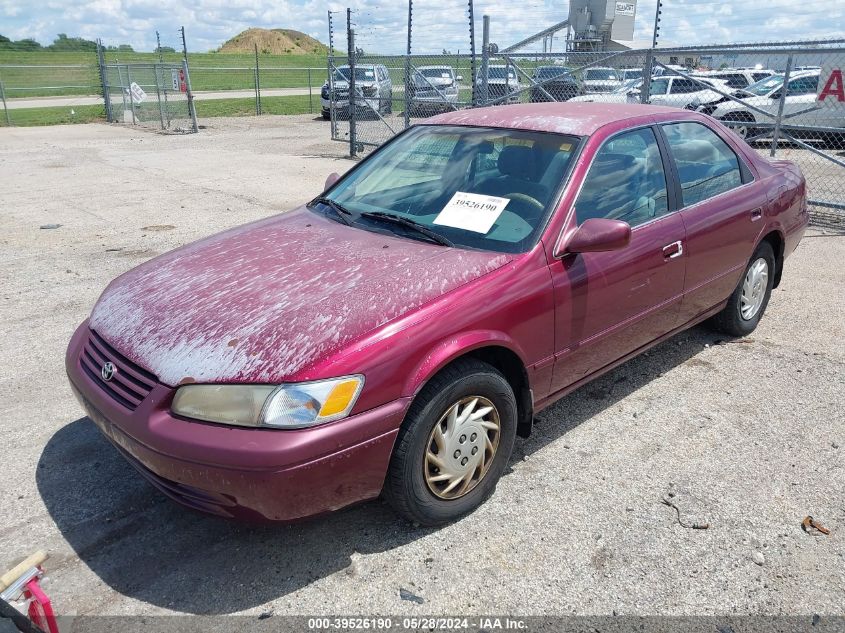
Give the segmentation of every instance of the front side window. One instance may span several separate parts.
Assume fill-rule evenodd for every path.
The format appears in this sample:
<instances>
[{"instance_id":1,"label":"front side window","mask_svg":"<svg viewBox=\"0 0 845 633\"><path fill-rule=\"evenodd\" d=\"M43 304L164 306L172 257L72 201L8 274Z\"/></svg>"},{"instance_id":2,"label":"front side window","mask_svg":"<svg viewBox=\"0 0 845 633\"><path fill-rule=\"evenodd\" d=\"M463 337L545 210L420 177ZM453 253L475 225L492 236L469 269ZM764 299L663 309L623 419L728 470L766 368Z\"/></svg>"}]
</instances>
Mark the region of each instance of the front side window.
<instances>
[{"instance_id":1,"label":"front side window","mask_svg":"<svg viewBox=\"0 0 845 633\"><path fill-rule=\"evenodd\" d=\"M663 78L665 79L655 79L651 81L650 88L650 95L660 95L667 94L669 86L669 79Z\"/></svg>"},{"instance_id":2,"label":"front side window","mask_svg":"<svg viewBox=\"0 0 845 633\"><path fill-rule=\"evenodd\" d=\"M676 94L686 94L695 92L703 89L705 87L689 79L675 79L672 84L671 89L671 93Z\"/></svg>"},{"instance_id":3,"label":"front side window","mask_svg":"<svg viewBox=\"0 0 845 633\"><path fill-rule=\"evenodd\" d=\"M389 214L415 222L447 239L458 246L503 252L524 252L535 244L555 203L579 142L577 137L558 134L505 129L423 125L412 128L383 147L341 180L327 196L350 212L348 217L356 228L393 233L406 237L420 238L419 232L377 218L378 214ZM312 208L329 214L329 210L318 202ZM480 221L482 217L491 221L488 227Z\"/></svg>"},{"instance_id":4,"label":"front side window","mask_svg":"<svg viewBox=\"0 0 845 633\"><path fill-rule=\"evenodd\" d=\"M739 161L736 155L724 141L713 131L703 124L692 122L666 124L663 128L672 155L678 170L684 207L692 205L740 186L742 182Z\"/></svg>"},{"instance_id":5,"label":"front side window","mask_svg":"<svg viewBox=\"0 0 845 633\"><path fill-rule=\"evenodd\" d=\"M575 205L578 224L589 218L606 218L623 220L633 227L668 213L666 180L661 157L654 133L649 127L618 135L605 144L595 156Z\"/></svg>"},{"instance_id":6,"label":"front side window","mask_svg":"<svg viewBox=\"0 0 845 633\"><path fill-rule=\"evenodd\" d=\"M804 77L792 80L791 79L788 85L787 96L793 96L811 94L815 94L818 90L818 85L819 75L814 76Z\"/></svg>"}]
</instances>

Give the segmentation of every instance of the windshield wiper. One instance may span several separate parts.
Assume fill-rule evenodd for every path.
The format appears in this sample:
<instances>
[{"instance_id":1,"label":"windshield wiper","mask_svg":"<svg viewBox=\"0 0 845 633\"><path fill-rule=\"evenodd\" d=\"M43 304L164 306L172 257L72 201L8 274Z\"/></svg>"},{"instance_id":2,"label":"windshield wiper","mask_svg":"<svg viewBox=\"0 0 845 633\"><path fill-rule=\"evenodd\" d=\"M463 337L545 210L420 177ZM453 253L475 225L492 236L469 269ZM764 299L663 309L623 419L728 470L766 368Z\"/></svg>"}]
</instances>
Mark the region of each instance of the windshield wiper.
<instances>
[{"instance_id":1,"label":"windshield wiper","mask_svg":"<svg viewBox=\"0 0 845 633\"><path fill-rule=\"evenodd\" d=\"M352 215L350 211L340 204L329 198L324 196L316 198L309 204L321 203L327 206L334 211L337 218L343 223L347 225L351 225L351 221L347 216Z\"/></svg>"},{"instance_id":2,"label":"windshield wiper","mask_svg":"<svg viewBox=\"0 0 845 633\"><path fill-rule=\"evenodd\" d=\"M393 223L411 229L424 236L436 243L444 246L453 247L454 243L450 240L420 223L405 217L393 214L379 211L373 212L361 212L360 217L375 219Z\"/></svg>"}]
</instances>

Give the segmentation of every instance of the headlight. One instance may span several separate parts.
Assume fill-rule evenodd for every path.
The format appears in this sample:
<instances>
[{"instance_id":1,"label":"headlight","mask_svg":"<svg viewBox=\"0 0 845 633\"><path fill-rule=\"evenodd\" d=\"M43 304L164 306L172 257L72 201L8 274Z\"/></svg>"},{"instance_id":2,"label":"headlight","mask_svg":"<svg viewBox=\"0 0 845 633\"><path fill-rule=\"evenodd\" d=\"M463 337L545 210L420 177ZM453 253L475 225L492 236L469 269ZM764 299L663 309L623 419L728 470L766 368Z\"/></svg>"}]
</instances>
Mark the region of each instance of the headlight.
<instances>
[{"instance_id":1,"label":"headlight","mask_svg":"<svg viewBox=\"0 0 845 633\"><path fill-rule=\"evenodd\" d=\"M290 429L307 427L346 417L353 407L365 382L363 376L356 375L314 382L287 384L279 386L267 385L185 385L177 390L171 408L174 414L199 420L240 426Z\"/></svg>"}]
</instances>

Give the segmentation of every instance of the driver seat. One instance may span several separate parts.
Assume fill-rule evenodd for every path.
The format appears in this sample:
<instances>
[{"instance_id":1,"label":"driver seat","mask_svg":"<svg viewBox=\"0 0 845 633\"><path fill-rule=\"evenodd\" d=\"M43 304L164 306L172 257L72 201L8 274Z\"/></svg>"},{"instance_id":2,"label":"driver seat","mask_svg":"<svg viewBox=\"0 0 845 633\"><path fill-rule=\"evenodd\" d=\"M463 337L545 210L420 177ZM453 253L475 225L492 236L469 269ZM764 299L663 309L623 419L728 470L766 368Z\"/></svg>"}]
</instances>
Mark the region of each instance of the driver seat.
<instances>
[{"instance_id":1,"label":"driver seat","mask_svg":"<svg viewBox=\"0 0 845 633\"><path fill-rule=\"evenodd\" d=\"M507 194L520 193L529 196L543 203L548 199L549 191L547 187L539 182L545 170L545 163L542 159L541 153L530 147L519 145L511 145L503 148L498 156L497 165L500 176L486 180L477 188L485 194L504 198Z\"/></svg>"}]
</instances>

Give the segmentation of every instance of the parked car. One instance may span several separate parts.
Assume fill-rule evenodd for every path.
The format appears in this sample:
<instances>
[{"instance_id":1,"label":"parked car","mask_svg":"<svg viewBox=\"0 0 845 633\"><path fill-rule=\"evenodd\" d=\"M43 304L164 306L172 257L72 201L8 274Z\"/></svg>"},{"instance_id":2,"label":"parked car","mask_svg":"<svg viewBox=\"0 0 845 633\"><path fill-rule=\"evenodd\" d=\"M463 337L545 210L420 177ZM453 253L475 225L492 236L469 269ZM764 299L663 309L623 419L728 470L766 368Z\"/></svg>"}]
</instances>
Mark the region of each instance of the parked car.
<instances>
[{"instance_id":1,"label":"parked car","mask_svg":"<svg viewBox=\"0 0 845 633\"><path fill-rule=\"evenodd\" d=\"M523 87L518 75L513 66L507 65L491 65L488 67L487 80L488 99L492 101L502 99L499 103L503 104L508 103L517 103L520 99L520 92ZM477 86L482 86L482 72L479 72L476 81ZM507 95L507 99L502 98Z\"/></svg>"},{"instance_id":2,"label":"parked car","mask_svg":"<svg viewBox=\"0 0 845 633\"><path fill-rule=\"evenodd\" d=\"M747 87L743 90L736 92L734 98L721 97L707 102L703 101L696 110L721 120L732 127L736 133L745 138L759 134L759 128L754 125L760 123L773 123L778 111L784 80L784 75L773 75ZM783 114L788 116L787 124L814 127L843 128L843 133L839 135L830 132L816 133L807 130L790 132L806 137L819 136L840 144L845 137L845 119L840 109L819 107L815 108L820 70L797 71L790 76L785 99ZM770 114L770 118L748 106L753 106Z\"/></svg>"},{"instance_id":3,"label":"parked car","mask_svg":"<svg viewBox=\"0 0 845 633\"><path fill-rule=\"evenodd\" d=\"M590 67L580 72L581 83L586 93L599 93L610 92L620 87L623 83L616 69L605 67Z\"/></svg>"},{"instance_id":4,"label":"parked car","mask_svg":"<svg viewBox=\"0 0 845 633\"><path fill-rule=\"evenodd\" d=\"M694 109L702 102L709 101L722 96L701 83L679 75L670 75L655 78L651 80L649 98L650 104L671 106L683 108ZM573 100L583 102L624 103L641 103L642 80L632 80L615 91L608 93L599 93L580 96ZM720 89L722 92L730 90L722 81L711 79L701 79L700 81Z\"/></svg>"},{"instance_id":5,"label":"parked car","mask_svg":"<svg viewBox=\"0 0 845 633\"><path fill-rule=\"evenodd\" d=\"M392 82L387 68L383 65L355 65L355 86L357 97L354 101L357 109L369 113L388 114L392 112ZM334 106L342 118L347 118L349 114L350 103L349 94L349 82L351 75L350 66L342 66L336 69L333 77L334 101ZM332 99L330 85L328 80L321 89L321 112L324 119L329 119L331 115Z\"/></svg>"},{"instance_id":6,"label":"parked car","mask_svg":"<svg viewBox=\"0 0 845 633\"><path fill-rule=\"evenodd\" d=\"M421 112L428 113L439 111L448 111L456 108L459 94L459 83L463 78L456 75L454 70L451 66L440 65L436 66L419 66L413 73L409 84L411 113Z\"/></svg>"},{"instance_id":7,"label":"parked car","mask_svg":"<svg viewBox=\"0 0 845 633\"><path fill-rule=\"evenodd\" d=\"M532 79L542 85L542 89L538 86L532 86L529 98L531 102L565 101L581 94L582 90L568 68L557 65L540 66L535 69Z\"/></svg>"},{"instance_id":8,"label":"parked car","mask_svg":"<svg viewBox=\"0 0 845 633\"><path fill-rule=\"evenodd\" d=\"M618 71L619 78L623 83L633 79L642 79L644 73L642 68L623 68Z\"/></svg>"},{"instance_id":9,"label":"parked car","mask_svg":"<svg viewBox=\"0 0 845 633\"><path fill-rule=\"evenodd\" d=\"M722 80L732 89L743 89L750 85L775 74L771 69L727 69L712 71L700 71L694 74L704 77Z\"/></svg>"},{"instance_id":10,"label":"parked car","mask_svg":"<svg viewBox=\"0 0 845 633\"><path fill-rule=\"evenodd\" d=\"M546 103L485 108L441 114L405 130L340 177L330 174L324 191L306 205L184 246L130 270L111 282L70 341L65 364L72 388L88 415L125 458L162 493L191 508L222 516L290 521L384 495L400 515L427 526L460 518L488 499L509 463L516 435L528 436L535 414L579 386L676 333L712 317L719 329L734 337L754 331L808 222L804 177L794 163L764 159L714 119L692 111L631 104Z\"/></svg>"}]
</instances>

